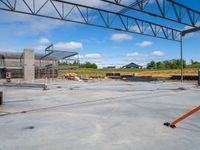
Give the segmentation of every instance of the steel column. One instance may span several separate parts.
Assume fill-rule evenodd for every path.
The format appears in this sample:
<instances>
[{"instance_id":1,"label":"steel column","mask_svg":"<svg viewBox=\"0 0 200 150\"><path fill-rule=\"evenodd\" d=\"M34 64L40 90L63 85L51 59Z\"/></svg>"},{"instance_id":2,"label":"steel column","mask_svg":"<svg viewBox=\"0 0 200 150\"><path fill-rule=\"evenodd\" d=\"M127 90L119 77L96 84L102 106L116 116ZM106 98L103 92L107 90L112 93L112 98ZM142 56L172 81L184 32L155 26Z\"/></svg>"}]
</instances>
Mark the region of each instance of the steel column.
<instances>
[{"instance_id":1,"label":"steel column","mask_svg":"<svg viewBox=\"0 0 200 150\"><path fill-rule=\"evenodd\" d=\"M184 66L183 61L183 39L181 34L180 47L180 53L181 57L180 55L181 59L180 57L181 63L181 82L183 82L183 77L184 79L183 74L183 66L184 68L183 64Z\"/></svg>"}]
</instances>

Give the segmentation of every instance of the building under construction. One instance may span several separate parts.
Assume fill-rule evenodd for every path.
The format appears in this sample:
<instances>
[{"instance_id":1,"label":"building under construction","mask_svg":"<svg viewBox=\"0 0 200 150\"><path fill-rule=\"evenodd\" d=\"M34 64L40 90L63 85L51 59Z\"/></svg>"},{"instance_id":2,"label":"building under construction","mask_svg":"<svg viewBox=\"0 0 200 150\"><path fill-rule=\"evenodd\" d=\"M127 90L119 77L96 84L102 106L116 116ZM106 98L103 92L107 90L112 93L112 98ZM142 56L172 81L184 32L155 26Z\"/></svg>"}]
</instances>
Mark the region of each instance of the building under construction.
<instances>
[{"instance_id":1,"label":"building under construction","mask_svg":"<svg viewBox=\"0 0 200 150\"><path fill-rule=\"evenodd\" d=\"M53 50L46 51L46 53L44 54L35 54L33 49L23 49L25 50L21 53L15 52L1 52L0 55L0 78L6 78L6 73L10 71L12 78L23 78L28 81L30 81L34 79L34 78L51 77L55 77L57 74L58 67L58 63L59 61L64 59L68 59L74 56L78 55L78 53L74 52L61 51Z\"/></svg>"}]
</instances>

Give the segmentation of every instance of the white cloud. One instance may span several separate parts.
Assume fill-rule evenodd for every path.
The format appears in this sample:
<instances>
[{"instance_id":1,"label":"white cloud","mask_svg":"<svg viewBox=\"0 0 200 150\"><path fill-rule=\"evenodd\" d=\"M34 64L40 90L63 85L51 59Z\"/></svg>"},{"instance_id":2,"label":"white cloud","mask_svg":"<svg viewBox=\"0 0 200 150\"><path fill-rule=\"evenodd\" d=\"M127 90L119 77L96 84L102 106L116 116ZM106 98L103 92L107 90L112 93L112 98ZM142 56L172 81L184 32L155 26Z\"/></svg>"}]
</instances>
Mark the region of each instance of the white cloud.
<instances>
[{"instance_id":1,"label":"white cloud","mask_svg":"<svg viewBox=\"0 0 200 150\"><path fill-rule=\"evenodd\" d=\"M138 52L132 52L134 53L129 53L128 52L127 57L129 57L139 56L139 53Z\"/></svg>"},{"instance_id":2,"label":"white cloud","mask_svg":"<svg viewBox=\"0 0 200 150\"><path fill-rule=\"evenodd\" d=\"M137 46L142 47L148 47L154 44L150 41L144 41L140 43L136 43Z\"/></svg>"},{"instance_id":3,"label":"white cloud","mask_svg":"<svg viewBox=\"0 0 200 150\"><path fill-rule=\"evenodd\" d=\"M46 44L50 43L49 39L45 38L41 38L39 41L40 44Z\"/></svg>"},{"instance_id":4,"label":"white cloud","mask_svg":"<svg viewBox=\"0 0 200 150\"><path fill-rule=\"evenodd\" d=\"M136 32L140 32L139 28L137 27L139 26L132 26L131 25L130 30L132 30Z\"/></svg>"},{"instance_id":5,"label":"white cloud","mask_svg":"<svg viewBox=\"0 0 200 150\"><path fill-rule=\"evenodd\" d=\"M92 53L91 54L87 54L83 57L85 58L92 59L98 59L102 57L101 54L96 53Z\"/></svg>"},{"instance_id":6,"label":"white cloud","mask_svg":"<svg viewBox=\"0 0 200 150\"><path fill-rule=\"evenodd\" d=\"M82 55L78 55L79 59L83 59L85 57Z\"/></svg>"},{"instance_id":7,"label":"white cloud","mask_svg":"<svg viewBox=\"0 0 200 150\"><path fill-rule=\"evenodd\" d=\"M138 26L136 25L135 26L131 26L130 25L129 30L132 31L139 33L141 32ZM147 33L151 32L151 28L149 27L147 27L143 29L143 32Z\"/></svg>"},{"instance_id":8,"label":"white cloud","mask_svg":"<svg viewBox=\"0 0 200 150\"><path fill-rule=\"evenodd\" d=\"M83 44L79 42L75 42L71 41L73 42L59 42L54 44L54 49L63 50L68 50L68 49L72 50L79 49L83 49ZM44 50L47 46L46 44L50 43L48 39L44 38L43 38L39 40L40 46L39 44L36 48L36 50Z\"/></svg>"},{"instance_id":9,"label":"white cloud","mask_svg":"<svg viewBox=\"0 0 200 150\"><path fill-rule=\"evenodd\" d=\"M62 50L65 49L63 50L68 49L83 49L83 44L81 42L77 42L71 41L73 42L61 42L54 44L54 46L56 49L60 49Z\"/></svg>"},{"instance_id":10,"label":"white cloud","mask_svg":"<svg viewBox=\"0 0 200 150\"><path fill-rule=\"evenodd\" d=\"M102 55L98 53L88 53L90 54L80 55L79 54L79 58L84 60L91 59L98 59L102 58ZM95 61L95 63L96 63L96 62Z\"/></svg>"},{"instance_id":11,"label":"white cloud","mask_svg":"<svg viewBox=\"0 0 200 150\"><path fill-rule=\"evenodd\" d=\"M165 54L165 53L161 51L154 51L150 54L153 56L158 56L158 57L166 55Z\"/></svg>"},{"instance_id":12,"label":"white cloud","mask_svg":"<svg viewBox=\"0 0 200 150\"><path fill-rule=\"evenodd\" d=\"M148 57L150 55L148 54L135 52L131 52L133 53L127 53L126 56L129 57L135 57L133 58L139 57L143 57L141 58Z\"/></svg>"},{"instance_id":13,"label":"white cloud","mask_svg":"<svg viewBox=\"0 0 200 150\"><path fill-rule=\"evenodd\" d=\"M46 50L44 49L48 46L40 45L35 48L37 50Z\"/></svg>"},{"instance_id":14,"label":"white cloud","mask_svg":"<svg viewBox=\"0 0 200 150\"><path fill-rule=\"evenodd\" d=\"M133 37L127 34L112 34L111 39L112 40L118 41L129 40L133 39Z\"/></svg>"},{"instance_id":15,"label":"white cloud","mask_svg":"<svg viewBox=\"0 0 200 150\"><path fill-rule=\"evenodd\" d=\"M9 32L13 31L13 27L15 30L17 26L17 31L12 34L19 36L26 36L30 35L33 36L38 35L44 33L48 33L58 27L64 24L66 25L66 23L59 21L57 21L50 19L39 17L35 17L27 15L17 14L14 13L14 14L6 12L2 12L6 14L0 15L1 19L1 23L2 22L9 25L7 27L8 32ZM27 27L28 25L28 29ZM12 31L9 31L10 30Z\"/></svg>"}]
</instances>

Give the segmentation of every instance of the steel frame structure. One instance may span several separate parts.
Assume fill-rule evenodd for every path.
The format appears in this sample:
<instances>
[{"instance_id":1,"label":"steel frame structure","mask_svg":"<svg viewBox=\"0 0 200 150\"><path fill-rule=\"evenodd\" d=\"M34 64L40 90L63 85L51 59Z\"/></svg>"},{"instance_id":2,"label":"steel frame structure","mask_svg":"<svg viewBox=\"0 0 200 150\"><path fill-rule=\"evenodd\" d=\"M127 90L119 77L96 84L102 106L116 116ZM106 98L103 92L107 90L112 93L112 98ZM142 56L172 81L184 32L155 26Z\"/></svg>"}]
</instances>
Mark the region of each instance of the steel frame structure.
<instances>
[{"instance_id":1,"label":"steel frame structure","mask_svg":"<svg viewBox=\"0 0 200 150\"><path fill-rule=\"evenodd\" d=\"M58 68L52 64L51 65L43 66L42 68L42 64L41 66L43 60L45 60L45 58L52 57L52 58L57 60L62 59L64 59L72 57L78 55L78 52L70 52L58 50L54 50L53 44L51 44L45 48L45 55L44 55L39 59L40 61L40 65L38 69L39 70L38 73L38 77L41 77L41 71L42 69L45 70L45 74L48 74L46 73L49 68L52 72L52 78L54 78L55 74L55 70ZM55 57L57 56L50 56L53 55L56 53L61 53L62 56L58 57L60 56ZM68 53L67 55L65 54Z\"/></svg>"},{"instance_id":2,"label":"steel frame structure","mask_svg":"<svg viewBox=\"0 0 200 150\"><path fill-rule=\"evenodd\" d=\"M43 3L39 0L0 0L0 10L8 11L13 12L30 15L65 21L89 25L98 27L107 28L115 30L133 33L140 34L153 37L176 41L180 43L180 49L181 59L180 57L182 63L181 68L181 81L183 81L183 54L182 37L190 32L194 32L200 30L199 21L200 23L200 12L171 0L154 0L156 11L147 8L151 5L150 0L135 0L130 4L123 3L126 0L100 0L100 1L111 4L115 6L123 7L120 11L112 11L89 6L84 5L73 2L69 2L66 0L43 0ZM139 12L150 15L154 17L157 17L174 22L193 27L192 29L182 31L182 30L157 23L156 23L130 15L124 14L130 10ZM19 6L23 5L23 7ZM44 10L48 10L47 12Z\"/></svg>"},{"instance_id":3,"label":"steel frame structure","mask_svg":"<svg viewBox=\"0 0 200 150\"><path fill-rule=\"evenodd\" d=\"M156 17L157 17L174 22L189 26L193 27L190 29L185 30L181 31L180 36L180 50L181 70L181 81L183 82L183 36L192 32L195 32L200 30L200 24L199 26L200 20L200 12L183 5L172 0L153 0L155 1L154 5L156 6L156 10L151 10L147 9L149 5L151 5L150 0L136 0L130 4L124 4L124 1L126 0L100 0L117 6L124 8L120 10L119 13L123 13L123 14L130 10L135 11L137 11L146 14ZM170 15L168 15L168 13L172 13L174 16L174 17Z\"/></svg>"},{"instance_id":4,"label":"steel frame structure","mask_svg":"<svg viewBox=\"0 0 200 150\"><path fill-rule=\"evenodd\" d=\"M150 0L137 0L128 5L128 7L134 8L135 7L139 6L140 7L144 7L148 4ZM126 8L124 8L119 11L117 12L120 13L125 13L130 10ZM118 3L117 4L121 2L118 1L114 1ZM107 2L106 0L105 2ZM109 0L108 2L110 2Z\"/></svg>"},{"instance_id":5,"label":"steel frame structure","mask_svg":"<svg viewBox=\"0 0 200 150\"><path fill-rule=\"evenodd\" d=\"M45 0L45 2L39 5L39 0L0 0L0 10L10 11L25 14L55 19L84 24L100 27L113 29L115 30L141 34L149 36L176 41L180 41L180 30L173 28L161 25L148 21L131 16L126 15L102 9L91 7L84 5L69 2L61 0ZM48 11L55 12L55 14L47 13L44 12L45 8L50 10ZM71 16L76 13L76 17L71 17ZM25 7L19 7L19 5L23 5ZM96 16L99 16L97 21Z\"/></svg>"},{"instance_id":6,"label":"steel frame structure","mask_svg":"<svg viewBox=\"0 0 200 150\"><path fill-rule=\"evenodd\" d=\"M172 0L153 0L155 1L154 6L155 4L155 10L151 10L147 9L149 5L151 5L150 0L137 0L130 4L131 5L124 4L124 1L126 0L100 0L102 1L120 6L125 8L120 11L123 12L123 13L130 10L138 11L146 14L158 17L172 21L180 23L186 25L195 27L199 27L200 17L200 12L178 3ZM173 16L169 13L173 13L174 14L174 18Z\"/></svg>"},{"instance_id":7,"label":"steel frame structure","mask_svg":"<svg viewBox=\"0 0 200 150\"><path fill-rule=\"evenodd\" d=\"M53 45L54 44L51 44L45 48L45 55L40 58L40 60L44 59L49 56L53 54L54 53L58 52L63 53L62 56L61 60L62 59L65 59L73 56L78 55L78 52L70 52L58 50L54 50ZM65 53L67 53L69 54L65 56Z\"/></svg>"}]
</instances>

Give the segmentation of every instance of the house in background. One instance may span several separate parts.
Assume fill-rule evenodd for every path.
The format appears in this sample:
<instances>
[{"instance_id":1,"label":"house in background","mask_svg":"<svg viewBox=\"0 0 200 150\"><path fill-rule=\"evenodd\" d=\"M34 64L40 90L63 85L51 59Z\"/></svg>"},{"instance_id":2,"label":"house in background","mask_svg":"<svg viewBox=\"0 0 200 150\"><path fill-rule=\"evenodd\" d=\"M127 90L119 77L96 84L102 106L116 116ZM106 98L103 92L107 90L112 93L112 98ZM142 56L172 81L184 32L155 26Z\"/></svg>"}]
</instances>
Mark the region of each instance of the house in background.
<instances>
[{"instance_id":1,"label":"house in background","mask_svg":"<svg viewBox=\"0 0 200 150\"><path fill-rule=\"evenodd\" d=\"M138 65L132 62L132 63L129 64L122 67L123 68L133 68L142 69L142 66L140 65Z\"/></svg>"}]
</instances>

